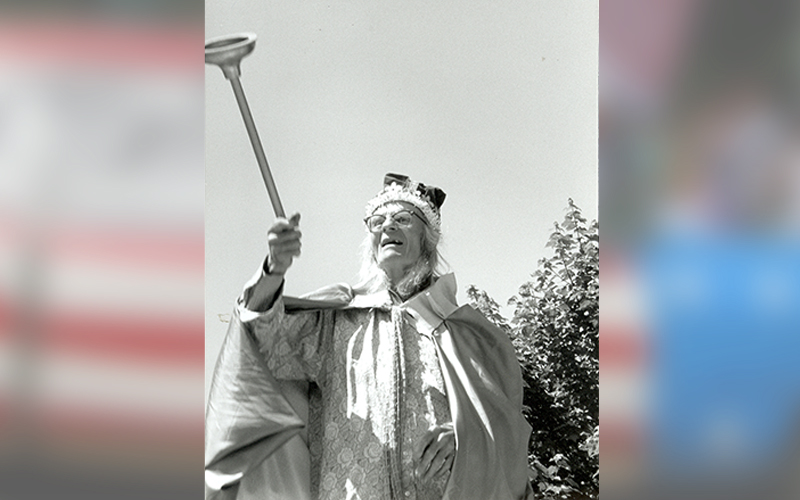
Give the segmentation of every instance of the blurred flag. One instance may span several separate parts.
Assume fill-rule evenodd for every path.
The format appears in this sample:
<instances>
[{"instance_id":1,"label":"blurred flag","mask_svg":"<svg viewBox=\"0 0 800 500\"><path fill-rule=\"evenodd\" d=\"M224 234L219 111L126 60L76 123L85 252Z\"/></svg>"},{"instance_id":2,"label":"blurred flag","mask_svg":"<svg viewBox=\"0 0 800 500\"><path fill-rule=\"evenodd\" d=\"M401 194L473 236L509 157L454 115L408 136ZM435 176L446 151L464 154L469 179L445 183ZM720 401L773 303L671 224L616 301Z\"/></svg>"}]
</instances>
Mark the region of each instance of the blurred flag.
<instances>
[{"instance_id":1,"label":"blurred flag","mask_svg":"<svg viewBox=\"0 0 800 500\"><path fill-rule=\"evenodd\" d=\"M202 17L194 14L194 24L168 15L164 21L141 15L97 16L49 15L5 15L0 25L0 462L2 491L11 498L51 497L53 493L84 498L198 497L201 493L203 417L203 104Z\"/></svg>"},{"instance_id":2,"label":"blurred flag","mask_svg":"<svg viewBox=\"0 0 800 500\"><path fill-rule=\"evenodd\" d=\"M799 498L800 492L796 471L800 469L800 366L797 362L800 327L796 312L800 299L800 50L800 3L792 0L653 0L649 1L603 0L601 4L600 139L600 210L604 222L602 272L601 334L601 398L603 438L601 452L605 496L704 498ZM613 356L615 351L640 353L639 345L645 345L644 356L633 370L630 356Z\"/></svg>"}]
</instances>

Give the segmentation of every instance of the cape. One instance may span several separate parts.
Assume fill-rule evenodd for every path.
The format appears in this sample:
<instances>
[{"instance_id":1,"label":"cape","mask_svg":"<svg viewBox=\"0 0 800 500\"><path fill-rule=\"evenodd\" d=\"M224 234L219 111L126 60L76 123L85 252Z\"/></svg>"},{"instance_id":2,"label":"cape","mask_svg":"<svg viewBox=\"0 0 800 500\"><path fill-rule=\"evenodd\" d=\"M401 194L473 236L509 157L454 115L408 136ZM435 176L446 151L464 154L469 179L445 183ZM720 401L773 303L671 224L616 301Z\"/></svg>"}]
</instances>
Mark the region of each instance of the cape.
<instances>
[{"instance_id":1,"label":"cape","mask_svg":"<svg viewBox=\"0 0 800 500\"><path fill-rule=\"evenodd\" d=\"M522 377L513 347L505 334L472 307L455 305L455 278L449 274L438 279L435 284L401 305L415 321L418 332L431 334L435 339L455 432L457 450L443 499L506 500L532 497L527 468L527 447L531 429L522 415ZM245 500L251 498L310 499L308 449L303 435L309 402L307 388L303 384L276 380L270 372L251 331L235 308L214 372L206 415L205 490L207 500ZM317 309L371 307L374 301L370 296L356 295L347 285L333 285L302 298L282 297L286 311Z\"/></svg>"}]
</instances>

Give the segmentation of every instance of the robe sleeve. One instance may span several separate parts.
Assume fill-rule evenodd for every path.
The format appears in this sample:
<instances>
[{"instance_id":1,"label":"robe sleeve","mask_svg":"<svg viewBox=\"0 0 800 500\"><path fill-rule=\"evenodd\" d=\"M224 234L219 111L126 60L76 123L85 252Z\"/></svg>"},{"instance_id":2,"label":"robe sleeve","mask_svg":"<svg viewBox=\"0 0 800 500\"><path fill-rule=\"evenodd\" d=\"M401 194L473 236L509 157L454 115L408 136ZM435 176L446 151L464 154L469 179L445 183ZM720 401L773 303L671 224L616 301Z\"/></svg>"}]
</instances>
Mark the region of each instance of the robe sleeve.
<instances>
[{"instance_id":1,"label":"robe sleeve","mask_svg":"<svg viewBox=\"0 0 800 500\"><path fill-rule=\"evenodd\" d=\"M271 374L252 334L240 321L239 312L235 310L214 371L206 414L205 455L205 466L206 500L225 500L245 498L239 494L240 482L275 452L280 449L303 429L305 422L285 397L280 384Z\"/></svg>"},{"instance_id":2,"label":"robe sleeve","mask_svg":"<svg viewBox=\"0 0 800 500\"><path fill-rule=\"evenodd\" d=\"M437 340L456 433L457 450L445 496L446 500L514 500L531 497L527 466L527 446L531 429L521 413L522 401L522 383L521 372L511 344L505 335L469 306L462 306L447 317L444 328L438 330Z\"/></svg>"},{"instance_id":3,"label":"robe sleeve","mask_svg":"<svg viewBox=\"0 0 800 500\"><path fill-rule=\"evenodd\" d=\"M277 380L290 380L317 381L322 363L323 343L332 334L335 318L335 309L300 310L288 311L282 294L279 289L277 298L269 309L263 312L248 310L243 297L239 299L237 306L243 325L251 331L270 372Z\"/></svg>"},{"instance_id":4,"label":"robe sleeve","mask_svg":"<svg viewBox=\"0 0 800 500\"><path fill-rule=\"evenodd\" d=\"M214 371L206 416L206 438L205 471L207 500L247 500L260 497L304 499L310 498L308 482L308 452L302 436L306 423L307 400L303 382L316 380L320 370L322 349L319 344L333 328L334 311L308 308L334 305L311 301L301 301L302 310L287 311L286 302L297 308L297 299L284 298L279 288L276 300L268 310L261 312L248 310L245 306L246 291L238 300Z\"/></svg>"}]
</instances>

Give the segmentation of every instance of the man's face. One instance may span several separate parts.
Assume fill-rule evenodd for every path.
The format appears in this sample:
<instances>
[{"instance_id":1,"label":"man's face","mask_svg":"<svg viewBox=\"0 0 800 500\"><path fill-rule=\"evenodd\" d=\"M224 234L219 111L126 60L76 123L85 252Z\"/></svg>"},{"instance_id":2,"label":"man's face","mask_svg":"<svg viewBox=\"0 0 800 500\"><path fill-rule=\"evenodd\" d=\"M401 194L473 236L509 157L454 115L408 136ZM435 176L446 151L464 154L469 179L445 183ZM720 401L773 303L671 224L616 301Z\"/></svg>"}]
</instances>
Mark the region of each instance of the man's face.
<instances>
[{"instance_id":1,"label":"man's face","mask_svg":"<svg viewBox=\"0 0 800 500\"><path fill-rule=\"evenodd\" d=\"M373 215L383 215L387 218L377 232L372 233L372 241L373 249L378 265L393 279L403 274L419 260L421 253L421 242L425 231L423 217L419 210L409 203L403 202L392 202L379 207ZM392 216L402 211L410 212L418 215L410 217L410 223L405 227L392 219Z\"/></svg>"}]
</instances>

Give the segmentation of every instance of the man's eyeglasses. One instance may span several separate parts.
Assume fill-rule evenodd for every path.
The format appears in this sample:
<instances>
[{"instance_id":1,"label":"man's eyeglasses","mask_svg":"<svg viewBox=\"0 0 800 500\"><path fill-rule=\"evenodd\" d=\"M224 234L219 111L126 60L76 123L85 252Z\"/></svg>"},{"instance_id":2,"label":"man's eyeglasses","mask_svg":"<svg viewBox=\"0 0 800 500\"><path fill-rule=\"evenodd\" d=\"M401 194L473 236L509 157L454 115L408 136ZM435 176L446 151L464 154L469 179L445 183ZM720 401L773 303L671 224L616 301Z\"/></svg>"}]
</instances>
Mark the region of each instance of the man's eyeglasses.
<instances>
[{"instance_id":1,"label":"man's eyeglasses","mask_svg":"<svg viewBox=\"0 0 800 500\"><path fill-rule=\"evenodd\" d=\"M389 216L396 225L403 228L410 228L414 215L424 222L426 221L423 218L414 212L407 210L402 210ZM377 214L365 218L364 221L369 231L375 233L379 232L387 219L387 215L381 214Z\"/></svg>"}]
</instances>

